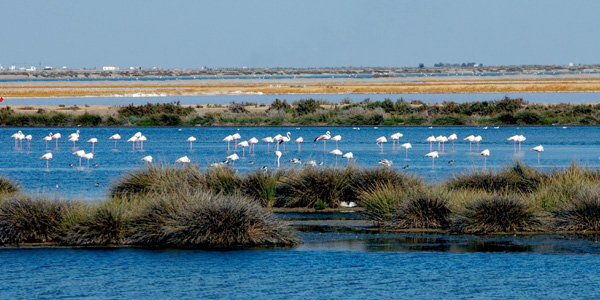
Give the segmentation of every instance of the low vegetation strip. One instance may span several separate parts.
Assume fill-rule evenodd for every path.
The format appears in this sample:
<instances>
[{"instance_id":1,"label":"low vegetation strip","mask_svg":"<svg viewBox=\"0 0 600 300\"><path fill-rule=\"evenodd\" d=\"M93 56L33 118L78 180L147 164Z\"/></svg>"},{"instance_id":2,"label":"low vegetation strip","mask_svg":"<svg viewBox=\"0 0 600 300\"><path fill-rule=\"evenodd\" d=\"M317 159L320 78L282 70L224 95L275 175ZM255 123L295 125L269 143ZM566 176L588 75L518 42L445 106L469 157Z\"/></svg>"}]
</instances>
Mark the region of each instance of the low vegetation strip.
<instances>
[{"instance_id":1,"label":"low vegetation strip","mask_svg":"<svg viewBox=\"0 0 600 300\"><path fill-rule=\"evenodd\" d=\"M193 126L362 126L366 125L389 126L461 126L538 125L600 125L600 104L531 104L520 98L505 98L493 101L456 103L451 101L435 104L428 104L415 100L409 102L403 99L378 101L367 99L354 104L349 98L336 105L325 100L308 98L291 103L277 99L270 105L251 103L232 103L228 105L208 105L184 106L177 102L166 104L153 104L120 106L114 113L101 114L93 111L89 112L85 106L62 107L50 111L45 108L28 107L19 109L9 106L0 108L0 125L5 126Z\"/></svg>"}]
</instances>

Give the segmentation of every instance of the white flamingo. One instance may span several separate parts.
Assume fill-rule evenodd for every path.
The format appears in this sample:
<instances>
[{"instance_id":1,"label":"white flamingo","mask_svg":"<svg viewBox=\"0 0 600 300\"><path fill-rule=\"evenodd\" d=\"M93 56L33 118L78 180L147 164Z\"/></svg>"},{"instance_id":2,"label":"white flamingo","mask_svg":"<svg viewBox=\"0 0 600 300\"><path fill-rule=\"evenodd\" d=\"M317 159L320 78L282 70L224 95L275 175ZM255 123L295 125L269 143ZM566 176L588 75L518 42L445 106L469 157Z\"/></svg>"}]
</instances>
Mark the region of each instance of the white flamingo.
<instances>
[{"instance_id":1,"label":"white flamingo","mask_svg":"<svg viewBox=\"0 0 600 300\"><path fill-rule=\"evenodd\" d=\"M387 142L387 140L385 136L382 136L376 139L376 143L380 148L381 149L381 153L383 153L383 143Z\"/></svg>"},{"instance_id":2,"label":"white flamingo","mask_svg":"<svg viewBox=\"0 0 600 300\"><path fill-rule=\"evenodd\" d=\"M87 141L87 142L92 144L92 153L96 152L94 151L95 147L95 143L99 142L98 141L98 139L96 138L92 138Z\"/></svg>"},{"instance_id":3,"label":"white flamingo","mask_svg":"<svg viewBox=\"0 0 600 300\"><path fill-rule=\"evenodd\" d=\"M478 155L483 156L484 160L484 169L486 169L486 164L487 158L490 154L490 151L487 149L484 150Z\"/></svg>"},{"instance_id":4,"label":"white flamingo","mask_svg":"<svg viewBox=\"0 0 600 300\"><path fill-rule=\"evenodd\" d=\"M110 137L109 136L109 140L114 140L115 142L115 150L117 150L117 143L119 139L120 141L121 137L119 134L115 134Z\"/></svg>"},{"instance_id":5,"label":"white flamingo","mask_svg":"<svg viewBox=\"0 0 600 300\"><path fill-rule=\"evenodd\" d=\"M53 157L52 153L49 152L45 154L40 157L40 159L46 159L47 165L47 169L49 169L49 160L53 158Z\"/></svg>"},{"instance_id":6,"label":"white flamingo","mask_svg":"<svg viewBox=\"0 0 600 300\"><path fill-rule=\"evenodd\" d=\"M406 149L406 159L408 159L408 149L411 149L412 147L411 143L405 143L401 145L401 147Z\"/></svg>"},{"instance_id":7,"label":"white flamingo","mask_svg":"<svg viewBox=\"0 0 600 300\"><path fill-rule=\"evenodd\" d=\"M435 166L434 161L436 160L434 159L439 157L439 153L436 151L432 151L434 152L431 152L425 155L425 156L433 158L432 159L432 168L436 167Z\"/></svg>"},{"instance_id":8,"label":"white flamingo","mask_svg":"<svg viewBox=\"0 0 600 300\"><path fill-rule=\"evenodd\" d=\"M197 139L195 138L197 137L191 136L186 140L189 142L190 142L190 151L193 151L193 141L194 143Z\"/></svg>"}]
</instances>

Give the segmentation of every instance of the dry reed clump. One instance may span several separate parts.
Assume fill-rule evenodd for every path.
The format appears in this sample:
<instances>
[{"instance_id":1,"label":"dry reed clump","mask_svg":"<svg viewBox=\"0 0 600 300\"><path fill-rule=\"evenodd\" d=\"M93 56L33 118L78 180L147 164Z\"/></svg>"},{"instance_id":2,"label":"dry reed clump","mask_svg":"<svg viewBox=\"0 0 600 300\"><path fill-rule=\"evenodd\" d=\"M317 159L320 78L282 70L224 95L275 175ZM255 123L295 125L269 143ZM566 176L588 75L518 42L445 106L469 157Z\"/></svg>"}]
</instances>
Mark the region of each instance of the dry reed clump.
<instances>
[{"instance_id":1,"label":"dry reed clump","mask_svg":"<svg viewBox=\"0 0 600 300\"><path fill-rule=\"evenodd\" d=\"M365 208L364 214L371 220L375 221L379 227L388 228L396 227L398 221L398 212L400 205L408 196L406 192L402 189L389 183L377 183L370 187L362 190L359 194L360 205Z\"/></svg>"},{"instance_id":2,"label":"dry reed clump","mask_svg":"<svg viewBox=\"0 0 600 300\"><path fill-rule=\"evenodd\" d=\"M530 193L536 190L541 182L544 180L545 176L520 162L516 161L514 165L499 171L479 171L463 174L450 179L446 183L448 190L459 190L463 189L470 190L476 190L488 192L507 193Z\"/></svg>"},{"instance_id":3,"label":"dry reed clump","mask_svg":"<svg viewBox=\"0 0 600 300\"><path fill-rule=\"evenodd\" d=\"M12 194L20 190L21 186L18 184L9 179L4 177L5 176L0 176L0 195Z\"/></svg>"},{"instance_id":4,"label":"dry reed clump","mask_svg":"<svg viewBox=\"0 0 600 300\"><path fill-rule=\"evenodd\" d=\"M129 239L130 244L142 245L213 248L227 248L245 246L272 245L292 245L298 242L293 232L284 224L254 201L240 195L224 195L184 188L179 192L160 195L132 221L132 233Z\"/></svg>"},{"instance_id":5,"label":"dry reed clump","mask_svg":"<svg viewBox=\"0 0 600 300\"><path fill-rule=\"evenodd\" d=\"M94 246L121 245L125 244L126 235L131 217L131 207L124 202L114 201L109 201L92 206L87 206L74 215L68 225L66 225L60 237L60 243L65 245L80 246Z\"/></svg>"},{"instance_id":6,"label":"dry reed clump","mask_svg":"<svg viewBox=\"0 0 600 300\"><path fill-rule=\"evenodd\" d=\"M291 172L286 176L282 178L280 183L277 188L277 199L276 206L297 207L313 207L317 204L332 208L338 207L345 192L350 185L350 173L344 170L333 168L328 168L320 169L309 167L297 172Z\"/></svg>"},{"instance_id":7,"label":"dry reed clump","mask_svg":"<svg viewBox=\"0 0 600 300\"><path fill-rule=\"evenodd\" d=\"M176 191L182 185L201 186L205 181L204 175L199 170L197 165L192 164L179 167L161 164L150 164L144 169L137 170L127 173L115 183L111 187L111 197L132 196L138 194L160 193Z\"/></svg>"},{"instance_id":8,"label":"dry reed clump","mask_svg":"<svg viewBox=\"0 0 600 300\"><path fill-rule=\"evenodd\" d=\"M410 229L445 229L450 227L450 216L451 212L448 205L449 199L443 192L432 190L416 192L410 193L406 200L402 202L398 210L398 227Z\"/></svg>"},{"instance_id":9,"label":"dry reed clump","mask_svg":"<svg viewBox=\"0 0 600 300\"><path fill-rule=\"evenodd\" d=\"M592 189L587 189L580 191L572 201L559 211L555 213L557 222L557 228L561 230L576 231L600 231L600 189L596 188Z\"/></svg>"},{"instance_id":10,"label":"dry reed clump","mask_svg":"<svg viewBox=\"0 0 600 300\"><path fill-rule=\"evenodd\" d=\"M63 219L69 209L69 205L67 202L29 196L19 194L3 201L0 205L0 244L40 243L54 241L60 231Z\"/></svg>"},{"instance_id":11,"label":"dry reed clump","mask_svg":"<svg viewBox=\"0 0 600 300\"><path fill-rule=\"evenodd\" d=\"M241 189L244 194L260 203L265 207L272 207L276 201L277 191L277 184L286 173L279 170L275 172L269 172L257 171L250 173L244 178L242 180Z\"/></svg>"},{"instance_id":12,"label":"dry reed clump","mask_svg":"<svg viewBox=\"0 0 600 300\"><path fill-rule=\"evenodd\" d=\"M403 173L389 167L379 166L381 167L360 169L353 167L346 168L348 173L349 173L350 185L343 195L344 201L355 201L359 200L359 196L363 191L374 190L375 187L390 185L402 190L412 190L421 188L423 185L423 179L416 176Z\"/></svg>"},{"instance_id":13,"label":"dry reed clump","mask_svg":"<svg viewBox=\"0 0 600 300\"><path fill-rule=\"evenodd\" d=\"M223 166L213 167L202 173L202 181L200 186L205 188L216 193L222 193L227 195L232 194L239 192L242 181L236 170Z\"/></svg>"},{"instance_id":14,"label":"dry reed clump","mask_svg":"<svg viewBox=\"0 0 600 300\"><path fill-rule=\"evenodd\" d=\"M456 212L456 218L452 226L451 230L456 232L482 234L490 233L528 231L532 230L538 223L530 204L519 198L513 195L507 195L503 196L495 195L488 197L484 197L466 205L462 211Z\"/></svg>"}]
</instances>

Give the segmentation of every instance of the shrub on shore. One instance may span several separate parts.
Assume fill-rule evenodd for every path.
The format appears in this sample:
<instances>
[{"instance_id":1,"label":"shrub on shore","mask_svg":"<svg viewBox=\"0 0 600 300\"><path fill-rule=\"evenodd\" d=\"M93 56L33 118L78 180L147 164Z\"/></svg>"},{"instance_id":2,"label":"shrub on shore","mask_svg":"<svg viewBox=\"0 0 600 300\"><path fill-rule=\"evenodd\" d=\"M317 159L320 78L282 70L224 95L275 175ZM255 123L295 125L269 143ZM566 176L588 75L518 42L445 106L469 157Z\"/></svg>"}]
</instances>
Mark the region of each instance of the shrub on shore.
<instances>
[{"instance_id":1,"label":"shrub on shore","mask_svg":"<svg viewBox=\"0 0 600 300\"><path fill-rule=\"evenodd\" d=\"M396 226L398 221L398 212L401 204L407 196L406 192L400 188L389 183L380 183L362 190L359 195L361 206L365 208L364 214L371 220L375 221L380 227L387 228L392 228Z\"/></svg>"},{"instance_id":2,"label":"shrub on shore","mask_svg":"<svg viewBox=\"0 0 600 300\"><path fill-rule=\"evenodd\" d=\"M277 188L278 201L276 202L276 206L296 207L305 207L312 208L318 202L324 203L327 207L334 208L339 207L342 197L350 185L350 173L345 170L333 168L326 168L320 169L318 168L308 167L299 172L291 174L282 178L281 183Z\"/></svg>"},{"instance_id":3,"label":"shrub on shore","mask_svg":"<svg viewBox=\"0 0 600 300\"><path fill-rule=\"evenodd\" d=\"M0 195L12 194L20 190L20 185L7 178L3 176L0 176Z\"/></svg>"},{"instance_id":4,"label":"shrub on shore","mask_svg":"<svg viewBox=\"0 0 600 300\"><path fill-rule=\"evenodd\" d=\"M200 187L205 181L205 174L200 172L197 165L191 164L179 167L161 164L150 164L145 168L128 172L114 183L111 187L110 191L111 197L119 197L138 194L165 193L175 191L183 185L188 185Z\"/></svg>"},{"instance_id":5,"label":"shrub on shore","mask_svg":"<svg viewBox=\"0 0 600 300\"><path fill-rule=\"evenodd\" d=\"M65 245L82 246L124 245L131 216L131 208L124 203L120 203L116 201L108 201L95 206L90 206L77 213L79 214L74 217L73 223L66 227L60 237L60 243Z\"/></svg>"},{"instance_id":6,"label":"shrub on shore","mask_svg":"<svg viewBox=\"0 0 600 300\"><path fill-rule=\"evenodd\" d=\"M476 171L456 176L450 179L446 183L449 190L458 190L462 189L471 190L477 190L489 192L508 193L529 193L535 191L545 176L520 162L516 161L514 165L499 171Z\"/></svg>"},{"instance_id":7,"label":"shrub on shore","mask_svg":"<svg viewBox=\"0 0 600 300\"><path fill-rule=\"evenodd\" d=\"M439 191L424 191L420 192L412 192L400 206L398 210L398 227L402 228L417 229L445 229L449 227L450 223L450 216L451 212L448 205L448 197Z\"/></svg>"},{"instance_id":8,"label":"shrub on shore","mask_svg":"<svg viewBox=\"0 0 600 300\"><path fill-rule=\"evenodd\" d=\"M241 188L244 194L260 203L266 207L271 207L275 204L277 193L277 184L286 173L283 171L270 172L256 171L248 174L242 181Z\"/></svg>"},{"instance_id":9,"label":"shrub on shore","mask_svg":"<svg viewBox=\"0 0 600 300\"><path fill-rule=\"evenodd\" d=\"M596 188L580 191L578 194L573 200L562 209L556 213L557 223L557 227L562 230L575 231L600 231L600 190Z\"/></svg>"}]
</instances>

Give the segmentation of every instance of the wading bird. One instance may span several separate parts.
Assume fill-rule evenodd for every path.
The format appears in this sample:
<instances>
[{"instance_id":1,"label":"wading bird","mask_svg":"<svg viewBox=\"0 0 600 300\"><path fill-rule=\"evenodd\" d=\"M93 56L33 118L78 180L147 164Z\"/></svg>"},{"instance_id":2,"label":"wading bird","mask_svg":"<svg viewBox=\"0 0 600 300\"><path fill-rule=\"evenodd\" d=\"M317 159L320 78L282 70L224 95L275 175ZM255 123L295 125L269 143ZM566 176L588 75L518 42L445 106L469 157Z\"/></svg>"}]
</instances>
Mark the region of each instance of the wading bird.
<instances>
[{"instance_id":1,"label":"wading bird","mask_svg":"<svg viewBox=\"0 0 600 300\"><path fill-rule=\"evenodd\" d=\"M412 147L411 143L405 143L401 145L401 147L406 149L406 159L408 159L408 149L411 149Z\"/></svg>"},{"instance_id":2,"label":"wading bird","mask_svg":"<svg viewBox=\"0 0 600 300\"><path fill-rule=\"evenodd\" d=\"M325 134L321 135L314 139L315 146L316 144L319 140L323 140L324 148L325 151L326 149L326 141L330 139L331 138L330 131L327 131Z\"/></svg>"},{"instance_id":3,"label":"wading bird","mask_svg":"<svg viewBox=\"0 0 600 300\"><path fill-rule=\"evenodd\" d=\"M425 156L433 158L432 159L432 168L436 167L435 166L434 161L435 163L435 158L438 158L439 157L439 153L436 151L432 151L434 152L431 152L425 155Z\"/></svg>"},{"instance_id":4,"label":"wading bird","mask_svg":"<svg viewBox=\"0 0 600 300\"><path fill-rule=\"evenodd\" d=\"M531 149L532 151L536 151L537 152L538 164L539 166L540 162L540 152L544 152L544 147L542 145L538 145L540 146L537 146Z\"/></svg>"},{"instance_id":5,"label":"wading bird","mask_svg":"<svg viewBox=\"0 0 600 300\"><path fill-rule=\"evenodd\" d=\"M386 140L385 136L382 136L376 139L376 144L380 147L381 151L382 154L383 152L383 143L387 142L387 138Z\"/></svg>"},{"instance_id":6,"label":"wading bird","mask_svg":"<svg viewBox=\"0 0 600 300\"><path fill-rule=\"evenodd\" d=\"M119 134L115 134L110 137L109 136L109 140L114 140L115 142L115 148L113 149L117 150L117 143L119 139L120 141L121 137Z\"/></svg>"},{"instance_id":7,"label":"wading bird","mask_svg":"<svg viewBox=\"0 0 600 300\"><path fill-rule=\"evenodd\" d=\"M92 138L87 141L87 142L92 144L92 153L96 152L94 151L95 147L95 143L99 142L98 141L98 139L96 138Z\"/></svg>"},{"instance_id":8,"label":"wading bird","mask_svg":"<svg viewBox=\"0 0 600 300\"><path fill-rule=\"evenodd\" d=\"M486 169L486 162L487 158L490 154L490 151L487 149L484 150L478 155L483 156L484 160L484 169Z\"/></svg>"},{"instance_id":9,"label":"wading bird","mask_svg":"<svg viewBox=\"0 0 600 300\"><path fill-rule=\"evenodd\" d=\"M47 153L41 156L40 159L46 159L47 163L47 169L49 169L49 160L53 158L53 157L52 153L48 152L50 153Z\"/></svg>"},{"instance_id":10,"label":"wading bird","mask_svg":"<svg viewBox=\"0 0 600 300\"><path fill-rule=\"evenodd\" d=\"M197 139L193 136L190 136L187 140L189 143L190 141L190 151L193 151L193 141L194 143Z\"/></svg>"}]
</instances>

